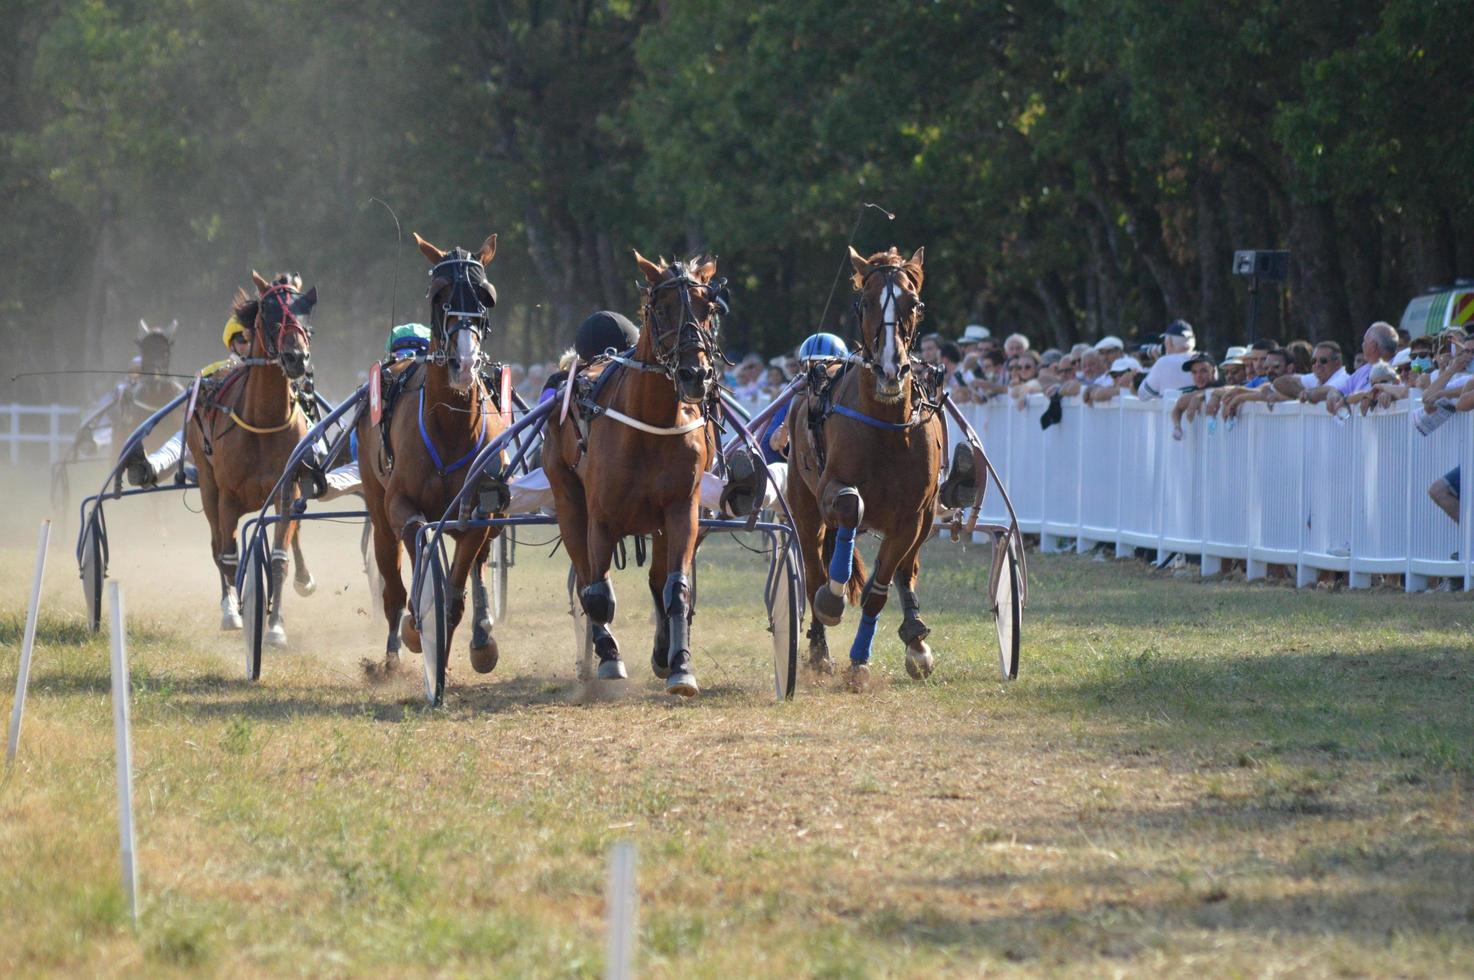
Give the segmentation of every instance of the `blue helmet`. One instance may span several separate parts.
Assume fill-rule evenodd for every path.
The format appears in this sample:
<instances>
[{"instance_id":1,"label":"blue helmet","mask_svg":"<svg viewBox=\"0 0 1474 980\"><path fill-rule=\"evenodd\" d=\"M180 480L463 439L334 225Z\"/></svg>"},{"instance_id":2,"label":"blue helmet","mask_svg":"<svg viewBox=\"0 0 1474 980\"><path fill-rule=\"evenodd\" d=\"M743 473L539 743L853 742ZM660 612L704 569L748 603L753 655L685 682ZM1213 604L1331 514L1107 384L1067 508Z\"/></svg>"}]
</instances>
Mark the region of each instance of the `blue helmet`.
<instances>
[{"instance_id":1,"label":"blue helmet","mask_svg":"<svg viewBox=\"0 0 1474 980\"><path fill-rule=\"evenodd\" d=\"M848 350L844 341L836 335L831 333L816 333L805 339L799 347L798 356L800 360L843 358L848 356Z\"/></svg>"}]
</instances>

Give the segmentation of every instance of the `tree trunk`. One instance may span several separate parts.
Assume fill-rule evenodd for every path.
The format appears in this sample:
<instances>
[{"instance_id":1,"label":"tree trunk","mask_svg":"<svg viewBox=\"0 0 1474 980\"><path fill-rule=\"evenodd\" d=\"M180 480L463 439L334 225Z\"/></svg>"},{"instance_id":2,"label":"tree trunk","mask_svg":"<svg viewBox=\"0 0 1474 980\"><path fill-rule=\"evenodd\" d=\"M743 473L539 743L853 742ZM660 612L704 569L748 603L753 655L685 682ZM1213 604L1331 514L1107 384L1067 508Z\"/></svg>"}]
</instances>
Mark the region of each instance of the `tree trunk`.
<instances>
[{"instance_id":1,"label":"tree trunk","mask_svg":"<svg viewBox=\"0 0 1474 980\"><path fill-rule=\"evenodd\" d=\"M1366 323L1353 323L1347 301L1344 277L1339 258L1338 237L1332 206L1327 202L1297 202L1292 204L1292 221L1290 230L1292 315L1299 328L1294 332L1315 341L1329 339L1339 341L1345 350L1354 350Z\"/></svg>"}]
</instances>

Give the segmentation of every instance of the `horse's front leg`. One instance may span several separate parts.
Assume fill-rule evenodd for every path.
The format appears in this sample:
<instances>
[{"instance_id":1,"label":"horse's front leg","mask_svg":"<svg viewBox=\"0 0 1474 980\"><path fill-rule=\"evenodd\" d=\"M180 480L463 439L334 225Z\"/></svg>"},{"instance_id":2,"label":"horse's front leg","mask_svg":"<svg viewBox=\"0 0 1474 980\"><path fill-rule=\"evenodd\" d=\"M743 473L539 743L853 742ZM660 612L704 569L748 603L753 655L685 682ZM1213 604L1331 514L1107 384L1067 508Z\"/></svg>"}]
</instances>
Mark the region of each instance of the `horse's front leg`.
<instances>
[{"instance_id":1,"label":"horse's front leg","mask_svg":"<svg viewBox=\"0 0 1474 980\"><path fill-rule=\"evenodd\" d=\"M883 538L871 577L865 582L860 596L861 618L850 652L850 665L846 672L846 681L851 690L863 690L869 682L869 663L879 614L887 603L890 583L896 572L912 554L918 545L919 539L915 531L902 530L898 533L889 533ZM908 672L912 669L908 649Z\"/></svg>"},{"instance_id":2,"label":"horse's front leg","mask_svg":"<svg viewBox=\"0 0 1474 980\"><path fill-rule=\"evenodd\" d=\"M455 575L460 583L464 583L466 573L459 571L463 552L475 556L470 562L471 583L473 602L473 617L470 656L473 669L479 673L489 673L495 669L499 658L498 646L492 634L493 622L488 595L483 576L492 538L487 529L470 532L457 547ZM459 602L464 603L464 592L462 588ZM477 541L472 535L480 536Z\"/></svg>"},{"instance_id":3,"label":"horse's front leg","mask_svg":"<svg viewBox=\"0 0 1474 980\"><path fill-rule=\"evenodd\" d=\"M614 548L618 539L607 523L589 514L587 559L589 572L589 584L582 589L580 599L590 623L595 653L598 659L597 677L602 680L614 680L627 678L626 669L621 659L617 641L608 627L615 615L616 601L609 574Z\"/></svg>"},{"instance_id":4,"label":"horse's front leg","mask_svg":"<svg viewBox=\"0 0 1474 980\"><path fill-rule=\"evenodd\" d=\"M418 566L417 536L419 531L426 523L426 518L407 497L399 496L390 501L387 508L390 525L395 531L399 542L409 556L412 580L414 571ZM414 607L413 596L407 596L412 614L401 617L399 621L401 641L414 653L422 653L421 632L412 612Z\"/></svg>"},{"instance_id":5,"label":"horse's front leg","mask_svg":"<svg viewBox=\"0 0 1474 980\"><path fill-rule=\"evenodd\" d=\"M917 542L911 553L902 560L895 579L903 610L903 621L897 632L906 647L906 667L909 675L914 679L921 679L931 674L935 663L934 655L926 640L931 631L921 619L919 598L914 588L919 572L919 556L921 541Z\"/></svg>"},{"instance_id":6,"label":"horse's front leg","mask_svg":"<svg viewBox=\"0 0 1474 980\"><path fill-rule=\"evenodd\" d=\"M273 546L271 555L272 596L268 614L268 620L265 641L269 646L284 647L287 641L281 609L290 547L297 549L300 557L300 546L296 544L298 521L285 519L291 507L278 500L277 513L279 519L273 530Z\"/></svg>"},{"instance_id":7,"label":"horse's front leg","mask_svg":"<svg viewBox=\"0 0 1474 980\"><path fill-rule=\"evenodd\" d=\"M855 541L864 516L864 501L856 487L842 484L831 484L823 493L821 505L825 511L824 523L834 530L834 544L827 568L826 580L817 586L813 595L813 613L816 620L825 626L837 626L842 620L846 596L854 602L862 581L863 563L856 560Z\"/></svg>"},{"instance_id":8,"label":"horse's front leg","mask_svg":"<svg viewBox=\"0 0 1474 980\"><path fill-rule=\"evenodd\" d=\"M312 595L316 590L317 586L314 578L306 565L301 543L301 524L293 521L294 532L290 535L290 541L294 565L294 577L293 582L295 591L301 596L306 597Z\"/></svg>"},{"instance_id":9,"label":"horse's front leg","mask_svg":"<svg viewBox=\"0 0 1474 980\"><path fill-rule=\"evenodd\" d=\"M667 626L667 692L685 697L692 697L700 693L691 662L690 626L692 613L692 593L691 576L699 529L698 498L671 506L666 514L665 527L668 573L662 594L663 608Z\"/></svg>"}]
</instances>

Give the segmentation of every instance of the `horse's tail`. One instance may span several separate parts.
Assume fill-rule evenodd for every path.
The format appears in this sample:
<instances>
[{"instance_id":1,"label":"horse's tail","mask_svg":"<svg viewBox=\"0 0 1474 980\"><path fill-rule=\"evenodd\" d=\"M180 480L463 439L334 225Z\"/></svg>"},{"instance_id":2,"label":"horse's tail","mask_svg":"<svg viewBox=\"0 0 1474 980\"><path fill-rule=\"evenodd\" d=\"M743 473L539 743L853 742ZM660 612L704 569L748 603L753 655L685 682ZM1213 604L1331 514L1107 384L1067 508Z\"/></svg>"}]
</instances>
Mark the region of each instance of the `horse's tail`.
<instances>
[{"instance_id":1,"label":"horse's tail","mask_svg":"<svg viewBox=\"0 0 1474 980\"><path fill-rule=\"evenodd\" d=\"M853 553L851 574L846 589L846 597L849 605L859 605L864 585L867 578L867 571L858 548ZM825 530L822 549L823 565L827 568L834 551L836 533L835 528L830 527Z\"/></svg>"}]
</instances>

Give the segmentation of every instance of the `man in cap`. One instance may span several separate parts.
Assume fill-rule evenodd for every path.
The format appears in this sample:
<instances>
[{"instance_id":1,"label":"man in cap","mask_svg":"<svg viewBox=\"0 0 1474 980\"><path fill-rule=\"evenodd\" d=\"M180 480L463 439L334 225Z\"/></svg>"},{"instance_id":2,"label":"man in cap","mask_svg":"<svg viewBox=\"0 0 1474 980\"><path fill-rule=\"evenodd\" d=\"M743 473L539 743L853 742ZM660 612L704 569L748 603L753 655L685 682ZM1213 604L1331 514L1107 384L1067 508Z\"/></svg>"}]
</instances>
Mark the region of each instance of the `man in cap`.
<instances>
[{"instance_id":1,"label":"man in cap","mask_svg":"<svg viewBox=\"0 0 1474 980\"><path fill-rule=\"evenodd\" d=\"M1178 319L1169 324L1164 333L1162 347L1163 353L1158 357L1138 389L1138 397L1144 399L1156 399L1191 386L1195 383L1186 363L1194 356L1195 336L1191 325L1184 320Z\"/></svg>"},{"instance_id":2,"label":"man in cap","mask_svg":"<svg viewBox=\"0 0 1474 980\"><path fill-rule=\"evenodd\" d=\"M1083 393L1083 399L1086 405L1094 405L1107 402L1123 394L1134 394L1137 380L1143 372L1142 366L1136 358L1122 355L1118 357L1111 363L1109 371L1110 385L1089 387Z\"/></svg>"},{"instance_id":3,"label":"man in cap","mask_svg":"<svg viewBox=\"0 0 1474 980\"><path fill-rule=\"evenodd\" d=\"M1183 388L1172 411L1173 438L1179 440L1183 438L1182 422L1184 418L1190 422L1202 408L1209 390L1218 385L1216 374L1216 360L1207 352L1197 352L1183 362L1191 379L1191 384Z\"/></svg>"}]
</instances>

